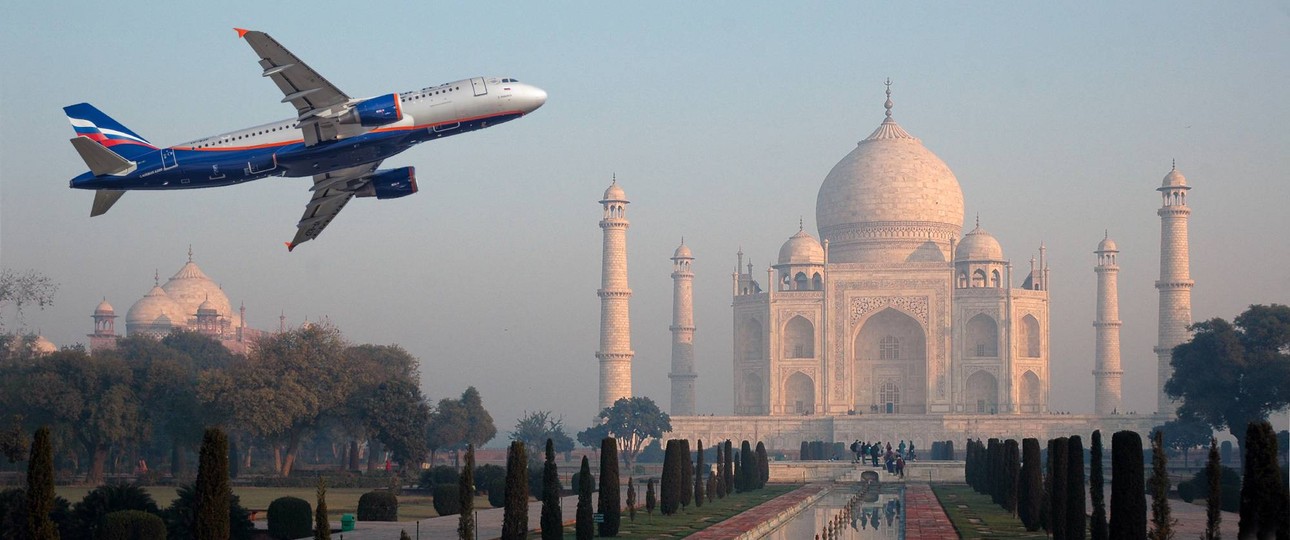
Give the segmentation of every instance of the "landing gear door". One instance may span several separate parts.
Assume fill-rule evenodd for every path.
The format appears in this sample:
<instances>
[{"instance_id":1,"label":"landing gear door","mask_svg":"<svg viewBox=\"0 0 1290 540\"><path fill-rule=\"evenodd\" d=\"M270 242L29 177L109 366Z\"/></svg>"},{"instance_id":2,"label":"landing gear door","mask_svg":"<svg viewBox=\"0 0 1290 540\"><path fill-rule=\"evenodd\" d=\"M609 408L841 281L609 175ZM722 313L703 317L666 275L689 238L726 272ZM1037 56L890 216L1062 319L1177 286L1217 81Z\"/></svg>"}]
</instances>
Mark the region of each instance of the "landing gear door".
<instances>
[{"instance_id":1,"label":"landing gear door","mask_svg":"<svg viewBox=\"0 0 1290 540\"><path fill-rule=\"evenodd\" d=\"M471 83L475 96L479 96L487 94L487 89L484 78L472 78Z\"/></svg>"}]
</instances>

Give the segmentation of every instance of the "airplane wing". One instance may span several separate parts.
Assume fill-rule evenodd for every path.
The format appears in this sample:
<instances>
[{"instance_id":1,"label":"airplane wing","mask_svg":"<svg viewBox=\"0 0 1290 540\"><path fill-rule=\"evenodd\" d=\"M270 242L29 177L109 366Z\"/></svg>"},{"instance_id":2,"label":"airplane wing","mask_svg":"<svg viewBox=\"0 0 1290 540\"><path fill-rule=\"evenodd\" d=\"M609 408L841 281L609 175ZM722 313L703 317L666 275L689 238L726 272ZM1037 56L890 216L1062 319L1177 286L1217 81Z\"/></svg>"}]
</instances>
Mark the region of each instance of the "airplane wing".
<instances>
[{"instance_id":1,"label":"airplane wing","mask_svg":"<svg viewBox=\"0 0 1290 540\"><path fill-rule=\"evenodd\" d=\"M263 69L262 76L270 77L284 94L283 103L289 102L296 107L306 146L336 139L337 131L334 121L316 116L323 110L349 102L350 97L312 69L265 32L235 29L240 37L245 39L260 58L259 63Z\"/></svg>"},{"instance_id":2,"label":"airplane wing","mask_svg":"<svg viewBox=\"0 0 1290 540\"><path fill-rule=\"evenodd\" d=\"M380 161L338 170L314 176L313 195L297 225L298 230L293 240L287 243L289 251L300 244L316 238L343 208L355 194L355 190L363 186L367 176L374 172L380 164Z\"/></svg>"}]
</instances>

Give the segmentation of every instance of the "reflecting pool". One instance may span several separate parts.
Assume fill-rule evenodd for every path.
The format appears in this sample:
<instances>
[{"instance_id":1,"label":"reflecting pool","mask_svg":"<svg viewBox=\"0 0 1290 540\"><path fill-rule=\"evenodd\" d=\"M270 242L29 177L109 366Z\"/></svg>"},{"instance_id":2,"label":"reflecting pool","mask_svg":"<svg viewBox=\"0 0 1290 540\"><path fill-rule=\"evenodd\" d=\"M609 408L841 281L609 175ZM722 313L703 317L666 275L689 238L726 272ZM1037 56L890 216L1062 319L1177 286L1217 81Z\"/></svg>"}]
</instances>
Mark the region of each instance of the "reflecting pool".
<instances>
[{"instance_id":1,"label":"reflecting pool","mask_svg":"<svg viewBox=\"0 0 1290 540\"><path fill-rule=\"evenodd\" d=\"M873 488L860 484L840 484L835 486L815 503L763 538L774 540L808 540L816 538L827 540L904 539L903 485L892 484Z\"/></svg>"}]
</instances>

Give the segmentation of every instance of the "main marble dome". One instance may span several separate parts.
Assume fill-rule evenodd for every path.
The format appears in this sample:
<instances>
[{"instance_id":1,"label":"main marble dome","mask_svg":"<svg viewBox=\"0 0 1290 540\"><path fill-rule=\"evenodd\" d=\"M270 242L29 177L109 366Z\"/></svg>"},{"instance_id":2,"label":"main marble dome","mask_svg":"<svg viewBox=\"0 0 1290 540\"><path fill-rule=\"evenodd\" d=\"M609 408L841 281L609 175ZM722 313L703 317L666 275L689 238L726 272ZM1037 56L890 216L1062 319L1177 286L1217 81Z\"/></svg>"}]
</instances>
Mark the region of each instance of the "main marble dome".
<instances>
[{"instance_id":1,"label":"main marble dome","mask_svg":"<svg viewBox=\"0 0 1290 540\"><path fill-rule=\"evenodd\" d=\"M964 206L962 191L954 174L943 161L897 124L891 116L892 101L888 90L887 117L871 135L863 140L829 172L818 192L816 214L820 237L830 243L830 262L858 262L893 263L898 262L943 261L948 260L950 240L962 233Z\"/></svg>"}]
</instances>

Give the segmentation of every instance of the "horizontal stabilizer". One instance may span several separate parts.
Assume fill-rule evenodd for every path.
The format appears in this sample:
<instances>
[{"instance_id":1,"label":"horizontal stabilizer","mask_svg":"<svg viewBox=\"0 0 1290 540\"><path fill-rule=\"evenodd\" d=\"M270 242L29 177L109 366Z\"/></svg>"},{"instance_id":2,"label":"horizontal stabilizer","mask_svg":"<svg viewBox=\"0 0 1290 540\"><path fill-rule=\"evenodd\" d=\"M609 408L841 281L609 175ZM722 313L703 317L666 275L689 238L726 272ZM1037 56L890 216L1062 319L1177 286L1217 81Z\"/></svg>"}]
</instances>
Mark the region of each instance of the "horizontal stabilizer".
<instances>
[{"instance_id":1,"label":"horizontal stabilizer","mask_svg":"<svg viewBox=\"0 0 1290 540\"><path fill-rule=\"evenodd\" d=\"M121 197L126 192L123 190L118 190L100 189L95 191L95 196L91 212L91 217L101 215L107 212Z\"/></svg>"},{"instance_id":2,"label":"horizontal stabilizer","mask_svg":"<svg viewBox=\"0 0 1290 540\"><path fill-rule=\"evenodd\" d=\"M93 174L97 176L128 174L137 168L135 162L130 161L113 152L99 143L87 137L78 137L69 140L73 145Z\"/></svg>"}]
</instances>

